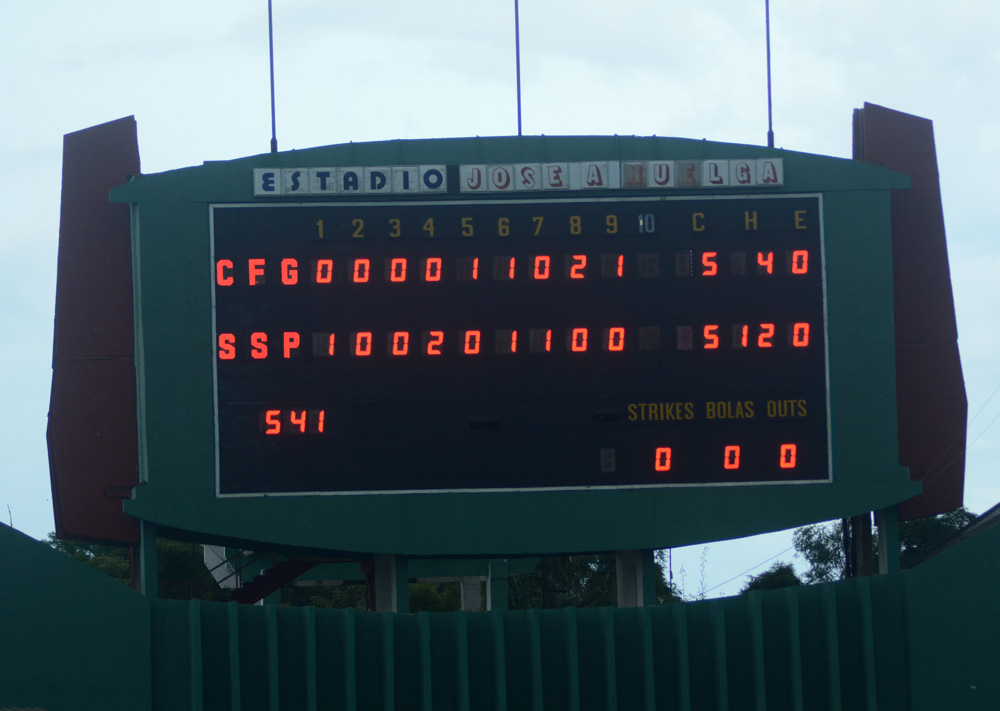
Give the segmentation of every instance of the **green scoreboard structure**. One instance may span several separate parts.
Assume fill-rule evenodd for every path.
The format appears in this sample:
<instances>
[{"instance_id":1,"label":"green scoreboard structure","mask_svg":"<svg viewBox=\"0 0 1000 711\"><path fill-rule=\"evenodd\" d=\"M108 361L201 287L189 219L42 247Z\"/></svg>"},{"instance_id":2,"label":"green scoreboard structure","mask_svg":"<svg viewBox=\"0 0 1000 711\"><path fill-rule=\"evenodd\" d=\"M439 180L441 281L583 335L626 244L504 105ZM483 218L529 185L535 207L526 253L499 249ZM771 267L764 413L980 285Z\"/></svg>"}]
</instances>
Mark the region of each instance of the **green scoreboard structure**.
<instances>
[{"instance_id":1,"label":"green scoreboard structure","mask_svg":"<svg viewBox=\"0 0 1000 711\"><path fill-rule=\"evenodd\" d=\"M489 557L662 548L743 536L890 507L920 493L900 461L897 445L890 196L910 178L871 164L759 147L691 140L618 136L477 138L348 144L257 156L134 178L112 191L112 202L131 205L139 481L123 509L131 517L199 540L368 555Z\"/></svg>"}]
</instances>

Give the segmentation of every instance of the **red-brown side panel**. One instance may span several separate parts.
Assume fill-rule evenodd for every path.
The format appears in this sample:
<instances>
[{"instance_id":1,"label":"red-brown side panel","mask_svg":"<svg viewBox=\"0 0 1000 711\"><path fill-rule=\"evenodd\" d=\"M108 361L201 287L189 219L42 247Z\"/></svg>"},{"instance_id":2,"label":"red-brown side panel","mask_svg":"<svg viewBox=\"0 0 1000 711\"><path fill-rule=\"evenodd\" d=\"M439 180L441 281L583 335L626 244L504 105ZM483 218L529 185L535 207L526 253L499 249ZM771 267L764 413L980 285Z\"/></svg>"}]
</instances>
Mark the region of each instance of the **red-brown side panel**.
<instances>
[{"instance_id":1,"label":"red-brown side panel","mask_svg":"<svg viewBox=\"0 0 1000 711\"><path fill-rule=\"evenodd\" d=\"M140 172L136 124L132 116L65 135L54 329L53 372L47 438L57 537L125 543L138 542L138 522L122 513L122 502L138 482L138 458L132 293L130 218L128 205L109 203L108 191Z\"/></svg>"},{"instance_id":2,"label":"red-brown side panel","mask_svg":"<svg viewBox=\"0 0 1000 711\"><path fill-rule=\"evenodd\" d=\"M953 510L963 504L967 403L960 361L932 121L867 103L855 116L855 158L903 172L911 177L911 189L892 194L892 239L893 249L898 419L900 464L909 467L911 478L924 484L922 494L900 505L901 521Z\"/></svg>"}]
</instances>

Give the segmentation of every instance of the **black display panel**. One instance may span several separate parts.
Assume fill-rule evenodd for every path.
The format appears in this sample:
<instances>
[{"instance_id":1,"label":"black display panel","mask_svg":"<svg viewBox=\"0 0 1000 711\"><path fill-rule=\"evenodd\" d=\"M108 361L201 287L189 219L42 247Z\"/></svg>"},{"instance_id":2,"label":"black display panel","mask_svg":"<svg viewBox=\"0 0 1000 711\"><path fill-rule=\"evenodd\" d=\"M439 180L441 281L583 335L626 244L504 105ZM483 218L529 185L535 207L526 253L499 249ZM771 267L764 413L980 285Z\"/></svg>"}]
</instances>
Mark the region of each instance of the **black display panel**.
<instances>
[{"instance_id":1,"label":"black display panel","mask_svg":"<svg viewBox=\"0 0 1000 711\"><path fill-rule=\"evenodd\" d=\"M740 484L830 480L821 199L810 197L623 198L212 206L212 226L218 477L219 495L481 490Z\"/></svg>"}]
</instances>

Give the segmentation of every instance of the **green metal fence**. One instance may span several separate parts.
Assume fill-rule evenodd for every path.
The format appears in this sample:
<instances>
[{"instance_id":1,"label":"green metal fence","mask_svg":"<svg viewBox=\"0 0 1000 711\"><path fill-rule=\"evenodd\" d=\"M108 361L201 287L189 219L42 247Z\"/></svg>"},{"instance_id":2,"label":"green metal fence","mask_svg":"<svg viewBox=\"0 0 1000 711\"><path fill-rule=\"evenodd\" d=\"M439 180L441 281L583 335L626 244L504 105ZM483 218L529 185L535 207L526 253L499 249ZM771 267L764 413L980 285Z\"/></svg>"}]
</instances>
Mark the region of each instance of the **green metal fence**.
<instances>
[{"instance_id":1,"label":"green metal fence","mask_svg":"<svg viewBox=\"0 0 1000 711\"><path fill-rule=\"evenodd\" d=\"M251 607L198 602L155 601L152 614L154 709L301 709L496 710L677 709L681 710L908 709L902 577L855 579L846 583L750 594L728 599L641 608L398 615L309 608Z\"/></svg>"},{"instance_id":2,"label":"green metal fence","mask_svg":"<svg viewBox=\"0 0 1000 711\"><path fill-rule=\"evenodd\" d=\"M11 574L0 588L3 640L0 646L0 708L79 709L283 711L340 709L503 710L673 709L699 711L848 710L1000 709L997 640L1000 636L1000 570L993 564L1000 549L1000 525L992 527L913 570L895 574L704 601L643 608L428 614L397 614L145 599L93 570L0 525L0 565Z\"/></svg>"}]
</instances>

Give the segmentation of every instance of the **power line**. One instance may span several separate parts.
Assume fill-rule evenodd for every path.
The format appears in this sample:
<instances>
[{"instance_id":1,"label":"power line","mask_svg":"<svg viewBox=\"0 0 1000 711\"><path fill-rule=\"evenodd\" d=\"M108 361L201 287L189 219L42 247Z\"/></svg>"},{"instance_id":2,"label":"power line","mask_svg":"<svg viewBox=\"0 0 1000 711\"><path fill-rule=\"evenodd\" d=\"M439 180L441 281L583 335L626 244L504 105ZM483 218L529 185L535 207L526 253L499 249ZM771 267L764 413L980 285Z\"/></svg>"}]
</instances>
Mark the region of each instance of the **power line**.
<instances>
[{"instance_id":1,"label":"power line","mask_svg":"<svg viewBox=\"0 0 1000 711\"><path fill-rule=\"evenodd\" d=\"M706 593L734 581L776 558L777 558L791 550L793 550L794 546L790 546L790 547L755 565L743 572L725 581L703 591Z\"/></svg>"},{"instance_id":2,"label":"power line","mask_svg":"<svg viewBox=\"0 0 1000 711\"><path fill-rule=\"evenodd\" d=\"M976 420L1000 389L1000 383L973 416L943 451L936 461L929 467L926 474L920 480L925 484L929 483L938 477L941 473L945 471L961 456L967 453L970 447L1000 419L1000 414L996 417L977 435L971 441L967 441L964 447L943 465L938 467L941 461L958 441L962 438L967 438L971 424Z\"/></svg>"}]
</instances>

